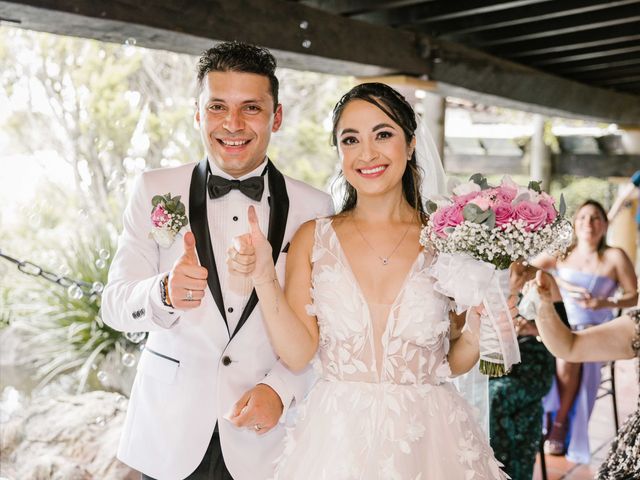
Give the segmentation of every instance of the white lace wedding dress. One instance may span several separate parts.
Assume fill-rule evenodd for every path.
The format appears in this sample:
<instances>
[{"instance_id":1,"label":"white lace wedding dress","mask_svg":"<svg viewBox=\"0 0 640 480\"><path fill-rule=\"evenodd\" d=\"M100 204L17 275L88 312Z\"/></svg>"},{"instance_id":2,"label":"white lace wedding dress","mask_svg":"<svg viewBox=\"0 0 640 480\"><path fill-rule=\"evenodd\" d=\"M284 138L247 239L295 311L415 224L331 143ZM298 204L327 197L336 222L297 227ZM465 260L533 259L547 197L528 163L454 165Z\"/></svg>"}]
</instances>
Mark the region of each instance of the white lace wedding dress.
<instances>
[{"instance_id":1,"label":"white lace wedding dress","mask_svg":"<svg viewBox=\"0 0 640 480\"><path fill-rule=\"evenodd\" d=\"M300 408L297 424L287 432L284 452L277 464L275 478L279 480L476 480L505 478L482 431L475 422L470 408L446 379L450 373L447 361L449 321L448 316L449 301L433 290L434 279L429 274L430 258L423 251L415 261L394 303L389 305L366 302L328 218L316 221L315 243L312 256L313 270L312 306L308 306L309 313L317 317L320 331L320 343L315 368L320 378Z\"/></svg>"}]
</instances>

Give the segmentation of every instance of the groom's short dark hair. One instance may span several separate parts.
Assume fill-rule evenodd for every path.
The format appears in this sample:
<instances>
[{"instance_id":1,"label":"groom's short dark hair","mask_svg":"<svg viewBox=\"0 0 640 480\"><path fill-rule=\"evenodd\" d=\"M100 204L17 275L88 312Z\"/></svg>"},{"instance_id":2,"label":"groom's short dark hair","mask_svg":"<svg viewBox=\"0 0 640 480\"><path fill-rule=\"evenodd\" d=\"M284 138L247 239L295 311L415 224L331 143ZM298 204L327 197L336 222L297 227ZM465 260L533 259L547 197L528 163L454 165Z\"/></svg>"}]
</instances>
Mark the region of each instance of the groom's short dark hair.
<instances>
[{"instance_id":1,"label":"groom's short dark hair","mask_svg":"<svg viewBox=\"0 0 640 480\"><path fill-rule=\"evenodd\" d=\"M199 60L197 68L197 80L198 92L202 89L205 76L210 72L239 72L259 74L268 77L272 96L274 101L274 111L278 104L278 96L279 82L275 75L276 61L273 55L265 48L237 41L221 43L203 53Z\"/></svg>"}]
</instances>

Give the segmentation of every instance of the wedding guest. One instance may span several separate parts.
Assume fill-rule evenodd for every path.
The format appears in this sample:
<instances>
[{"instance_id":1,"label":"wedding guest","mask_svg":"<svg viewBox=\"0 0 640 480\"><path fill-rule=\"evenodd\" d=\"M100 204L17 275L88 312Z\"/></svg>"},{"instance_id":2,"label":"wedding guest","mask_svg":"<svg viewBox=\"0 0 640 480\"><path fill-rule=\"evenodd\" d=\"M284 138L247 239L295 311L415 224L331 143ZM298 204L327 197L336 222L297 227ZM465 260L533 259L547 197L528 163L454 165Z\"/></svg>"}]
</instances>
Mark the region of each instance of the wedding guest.
<instances>
[{"instance_id":1,"label":"wedding guest","mask_svg":"<svg viewBox=\"0 0 640 480\"><path fill-rule=\"evenodd\" d=\"M522 289L521 299L518 305L519 313L516 317L516 329L521 356L521 362L513 366L509 374L501 377L489 377L490 433L490 441L497 459L504 465L503 470L514 480L531 480L538 448L542 433L542 399L550 389L555 372L555 359L540 340L535 320L536 316L537 291L534 285L534 279L537 269L529 265L514 263L512 267L512 278L517 277L516 281L512 283L515 288ZM550 292L554 307L560 318L568 324L565 308L557 285L551 279Z\"/></svg>"},{"instance_id":2,"label":"wedding guest","mask_svg":"<svg viewBox=\"0 0 640 480\"><path fill-rule=\"evenodd\" d=\"M606 212L600 203L589 199L577 209L574 221L574 242L564 260L544 255L535 261L536 265L542 269L553 271L565 304L569 322L573 330L581 330L607 322L613 318L615 309L633 306L637 299L636 285L637 279L631 262L623 250L606 245L606 233L608 224ZM588 423L595 401L600 380L601 362L578 363L558 358L556 378L550 394L545 398L545 410L551 412L554 417L549 436L545 444L545 452L554 455L567 454L568 459L577 463L588 463L590 459L590 449L588 435Z\"/></svg>"}]
</instances>

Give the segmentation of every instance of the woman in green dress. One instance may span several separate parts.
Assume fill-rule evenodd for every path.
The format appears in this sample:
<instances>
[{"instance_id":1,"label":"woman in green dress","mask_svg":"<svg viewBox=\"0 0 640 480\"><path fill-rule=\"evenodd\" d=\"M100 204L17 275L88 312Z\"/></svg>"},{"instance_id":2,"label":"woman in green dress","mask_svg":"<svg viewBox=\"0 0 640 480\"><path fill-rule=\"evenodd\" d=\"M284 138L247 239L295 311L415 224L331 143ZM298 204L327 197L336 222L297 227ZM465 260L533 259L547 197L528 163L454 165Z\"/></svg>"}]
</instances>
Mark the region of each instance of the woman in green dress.
<instances>
[{"instance_id":1,"label":"woman in green dress","mask_svg":"<svg viewBox=\"0 0 640 480\"><path fill-rule=\"evenodd\" d=\"M521 314L516 319L516 328L521 355L521 362L513 366L510 373L502 377L491 377L489 383L490 427L490 442L497 459L504 464L503 470L514 480L531 480L542 431L542 399L550 389L555 371L555 359L540 340L533 312L526 308L527 290L530 294L535 294L534 276L537 269L514 264L511 275L518 277L518 284L527 281L523 290L525 300L520 303ZM566 314L560 293L554 282L553 287L554 305L559 316L566 321ZM514 272L517 268L522 271Z\"/></svg>"}]
</instances>

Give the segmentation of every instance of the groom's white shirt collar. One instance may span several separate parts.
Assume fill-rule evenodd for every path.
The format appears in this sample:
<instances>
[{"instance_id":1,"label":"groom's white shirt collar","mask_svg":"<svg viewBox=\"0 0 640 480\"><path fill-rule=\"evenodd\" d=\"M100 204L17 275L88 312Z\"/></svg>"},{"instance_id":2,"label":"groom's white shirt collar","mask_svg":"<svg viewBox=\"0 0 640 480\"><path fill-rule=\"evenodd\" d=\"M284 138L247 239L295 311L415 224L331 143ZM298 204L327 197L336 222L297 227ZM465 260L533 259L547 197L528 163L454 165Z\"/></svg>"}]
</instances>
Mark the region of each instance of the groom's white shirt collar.
<instances>
[{"instance_id":1,"label":"groom's white shirt collar","mask_svg":"<svg viewBox=\"0 0 640 480\"><path fill-rule=\"evenodd\" d=\"M240 177L236 178L232 176L223 170L214 162L208 158L209 167L212 175L216 175L229 180L233 180L236 179L241 181L254 176L260 176L264 170L267 164L267 158L265 155L263 162L255 169L248 173Z\"/></svg>"}]
</instances>

